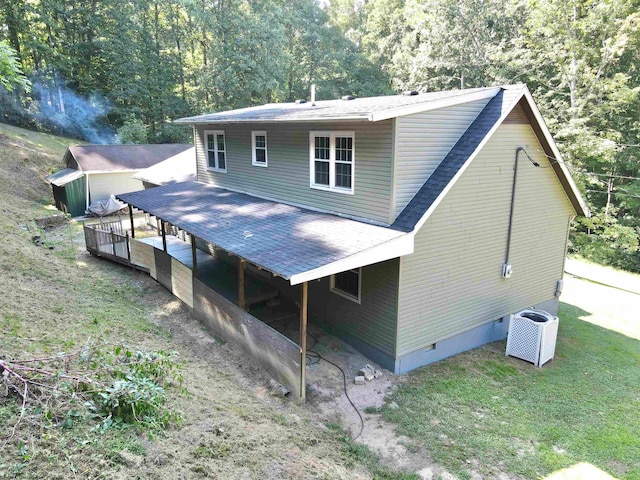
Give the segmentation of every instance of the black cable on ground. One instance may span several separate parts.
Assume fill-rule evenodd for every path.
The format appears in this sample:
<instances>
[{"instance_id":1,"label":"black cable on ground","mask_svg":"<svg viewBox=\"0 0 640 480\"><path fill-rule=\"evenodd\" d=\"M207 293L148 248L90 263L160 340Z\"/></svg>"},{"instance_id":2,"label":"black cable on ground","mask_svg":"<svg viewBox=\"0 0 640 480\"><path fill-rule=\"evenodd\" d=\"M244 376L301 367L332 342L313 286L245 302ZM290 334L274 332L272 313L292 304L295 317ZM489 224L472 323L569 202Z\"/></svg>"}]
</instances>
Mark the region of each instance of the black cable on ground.
<instances>
[{"instance_id":1,"label":"black cable on ground","mask_svg":"<svg viewBox=\"0 0 640 480\"><path fill-rule=\"evenodd\" d=\"M315 355L310 355L310 353L313 354L316 352L311 352L307 351L306 364L308 366L314 365L320 362L321 358Z\"/></svg>"},{"instance_id":2,"label":"black cable on ground","mask_svg":"<svg viewBox=\"0 0 640 480\"><path fill-rule=\"evenodd\" d=\"M361 414L356 406L349 396L347 390L347 386L346 375L343 369L338 365L325 358L318 353L314 351L308 350L307 355L311 354L317 356L317 358L321 359L339 369L343 376L344 392L346 397L350 403L360 419L361 427L359 433L353 438L354 442L362 433L364 429L364 420Z\"/></svg>"}]
</instances>

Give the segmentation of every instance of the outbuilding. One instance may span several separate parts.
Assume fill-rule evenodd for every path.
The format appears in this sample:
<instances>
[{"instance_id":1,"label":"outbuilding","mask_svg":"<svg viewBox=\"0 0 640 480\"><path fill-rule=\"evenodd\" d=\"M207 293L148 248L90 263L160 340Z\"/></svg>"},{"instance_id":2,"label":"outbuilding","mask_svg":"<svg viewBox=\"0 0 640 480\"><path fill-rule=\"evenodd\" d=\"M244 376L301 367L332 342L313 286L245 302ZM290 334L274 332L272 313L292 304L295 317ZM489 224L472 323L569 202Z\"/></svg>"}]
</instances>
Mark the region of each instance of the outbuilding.
<instances>
[{"instance_id":1,"label":"outbuilding","mask_svg":"<svg viewBox=\"0 0 640 480\"><path fill-rule=\"evenodd\" d=\"M193 145L185 144L158 144L154 145L81 145L68 147L63 160L65 168L47 177L47 181L51 184L56 208L73 216L83 215L91 203L107 200L111 195L143 190L143 181L131 177L142 170L169 159L175 159L186 164L194 157Z\"/></svg>"}]
</instances>

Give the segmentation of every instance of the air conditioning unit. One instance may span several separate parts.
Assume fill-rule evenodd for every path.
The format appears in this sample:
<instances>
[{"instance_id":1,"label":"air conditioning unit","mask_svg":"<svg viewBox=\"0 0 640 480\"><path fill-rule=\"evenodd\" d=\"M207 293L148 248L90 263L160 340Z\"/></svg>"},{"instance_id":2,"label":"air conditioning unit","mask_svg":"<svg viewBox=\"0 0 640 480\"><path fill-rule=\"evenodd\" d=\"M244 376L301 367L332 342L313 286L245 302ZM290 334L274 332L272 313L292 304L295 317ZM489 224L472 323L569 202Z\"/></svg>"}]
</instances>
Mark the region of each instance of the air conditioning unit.
<instances>
[{"instance_id":1,"label":"air conditioning unit","mask_svg":"<svg viewBox=\"0 0 640 480\"><path fill-rule=\"evenodd\" d=\"M506 355L522 359L532 363L539 368L554 357L559 320L558 317L541 310L527 309L515 314L511 315L506 348Z\"/></svg>"}]
</instances>

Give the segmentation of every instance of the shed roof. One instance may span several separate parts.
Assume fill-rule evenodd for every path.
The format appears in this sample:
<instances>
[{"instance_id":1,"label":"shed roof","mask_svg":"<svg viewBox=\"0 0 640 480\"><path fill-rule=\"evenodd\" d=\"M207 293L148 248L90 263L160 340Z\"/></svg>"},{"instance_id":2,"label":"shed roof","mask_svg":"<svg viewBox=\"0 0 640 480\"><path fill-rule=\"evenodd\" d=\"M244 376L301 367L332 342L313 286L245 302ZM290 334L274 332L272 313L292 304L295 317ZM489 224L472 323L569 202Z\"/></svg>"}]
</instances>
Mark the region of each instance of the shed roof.
<instances>
[{"instance_id":1,"label":"shed roof","mask_svg":"<svg viewBox=\"0 0 640 480\"><path fill-rule=\"evenodd\" d=\"M352 120L377 121L454 105L480 99L493 97L500 89L498 86L469 89L421 93L417 95L398 95L357 98L350 100L327 100L303 103L275 103L185 118L175 120L176 123L201 124L259 122L294 122L317 121L348 121Z\"/></svg>"},{"instance_id":2,"label":"shed roof","mask_svg":"<svg viewBox=\"0 0 640 480\"><path fill-rule=\"evenodd\" d=\"M153 145L82 145L69 147L65 157L72 156L78 164L80 170L87 172L102 172L115 171L138 170L147 168L187 150L194 147L189 144L155 144ZM66 166L70 166L68 160Z\"/></svg>"},{"instance_id":3,"label":"shed roof","mask_svg":"<svg viewBox=\"0 0 640 480\"><path fill-rule=\"evenodd\" d=\"M65 168L57 172L46 177L46 180L50 183L58 187L61 187L83 176L83 172L78 170L69 168Z\"/></svg>"},{"instance_id":4,"label":"shed roof","mask_svg":"<svg viewBox=\"0 0 640 480\"><path fill-rule=\"evenodd\" d=\"M140 171L133 175L132 178L155 185L163 185L187 181L192 181L196 180L196 163L195 146L190 149L186 150L180 154L158 163Z\"/></svg>"},{"instance_id":5,"label":"shed roof","mask_svg":"<svg viewBox=\"0 0 640 480\"><path fill-rule=\"evenodd\" d=\"M141 191L117 195L118 199L166 221L200 238L288 280L293 285L408 254L413 252L413 236L390 228L378 226L326 213L322 213L248 195L197 182L183 182Z\"/></svg>"}]
</instances>

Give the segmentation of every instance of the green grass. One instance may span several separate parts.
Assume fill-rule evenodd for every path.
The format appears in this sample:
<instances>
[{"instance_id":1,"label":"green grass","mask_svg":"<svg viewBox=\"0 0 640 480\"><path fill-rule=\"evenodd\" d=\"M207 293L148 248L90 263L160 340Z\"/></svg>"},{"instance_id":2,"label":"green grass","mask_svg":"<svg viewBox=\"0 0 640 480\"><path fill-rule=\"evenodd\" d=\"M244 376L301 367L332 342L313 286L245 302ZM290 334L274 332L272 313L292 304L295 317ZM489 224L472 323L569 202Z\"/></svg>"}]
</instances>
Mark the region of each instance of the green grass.
<instances>
[{"instance_id":1,"label":"green grass","mask_svg":"<svg viewBox=\"0 0 640 480\"><path fill-rule=\"evenodd\" d=\"M6 124L0 123L0 134L3 134L13 139L26 143L28 147L34 148L62 158L68 146L84 143L80 140L56 136L48 133L36 132L13 126Z\"/></svg>"},{"instance_id":2,"label":"green grass","mask_svg":"<svg viewBox=\"0 0 640 480\"><path fill-rule=\"evenodd\" d=\"M574 306L562 304L559 313L561 320L555 360L540 370L525 362L504 356L504 341L421 369L409 375L408 382L397 389L382 410L384 417L398 425L398 432L422 443L436 462L461 478L470 475L469 461L479 466L474 470L490 478L502 471L524 478L537 478L584 461L621 479L640 479L640 341L583 321L590 314ZM391 408L390 402L396 402L400 408Z\"/></svg>"}]
</instances>

